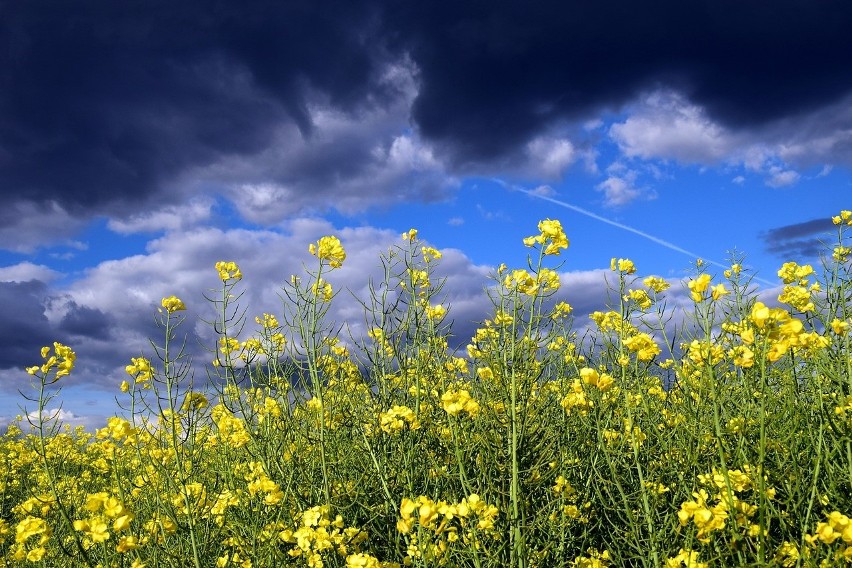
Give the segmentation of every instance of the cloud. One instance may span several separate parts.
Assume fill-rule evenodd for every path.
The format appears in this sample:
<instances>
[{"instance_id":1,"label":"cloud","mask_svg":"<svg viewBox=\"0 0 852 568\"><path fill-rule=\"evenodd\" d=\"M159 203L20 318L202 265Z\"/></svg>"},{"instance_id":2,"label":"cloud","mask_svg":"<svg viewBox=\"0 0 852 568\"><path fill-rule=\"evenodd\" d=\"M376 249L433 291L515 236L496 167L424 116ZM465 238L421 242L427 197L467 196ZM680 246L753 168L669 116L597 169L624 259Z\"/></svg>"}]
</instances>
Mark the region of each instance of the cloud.
<instances>
[{"instance_id":1,"label":"cloud","mask_svg":"<svg viewBox=\"0 0 852 568\"><path fill-rule=\"evenodd\" d=\"M529 191L530 194L536 196L548 197L552 197L556 195L555 190L551 186L547 185L540 185Z\"/></svg>"},{"instance_id":2,"label":"cloud","mask_svg":"<svg viewBox=\"0 0 852 568\"><path fill-rule=\"evenodd\" d=\"M653 92L640 103L640 107L622 122L613 124L608 132L626 156L646 159L665 158L687 163L712 163L721 162L731 154L737 143L726 130L708 118L705 111L674 92Z\"/></svg>"},{"instance_id":3,"label":"cloud","mask_svg":"<svg viewBox=\"0 0 852 568\"><path fill-rule=\"evenodd\" d=\"M122 218L116 217L109 219L107 225L109 229L119 234L148 233L154 233L162 231L172 231L195 226L211 217L214 201L208 197L195 197L185 204L171 204L158 209L148 210Z\"/></svg>"},{"instance_id":4,"label":"cloud","mask_svg":"<svg viewBox=\"0 0 852 568\"><path fill-rule=\"evenodd\" d=\"M390 22L400 30L397 41L408 48L423 83L412 113L424 136L462 163L487 161L509 154L559 121L589 121L600 111L618 107L661 85L682 92L692 103L705 110L709 120L727 129L748 129L784 117L805 113L837 101L852 89L842 53L852 42L837 21L851 8L838 2L804 10L789 0L765 9L743 4L730 7L704 0L688 6L669 1L647 4L593 5L577 2L538 2L533 9L527 3L511 2L489 5L487 10L463 4L448 6L425 3L393 5ZM735 56L721 58L718 45L725 45ZM698 130L698 134L713 139L713 130Z\"/></svg>"},{"instance_id":5,"label":"cloud","mask_svg":"<svg viewBox=\"0 0 852 568\"><path fill-rule=\"evenodd\" d=\"M635 112L611 132L626 151L638 157L661 156L687 161L728 160L730 148L753 145L756 131L770 140L769 153L789 172L818 155L847 163L852 145L851 76L845 72L852 39L843 25L852 8L839 0L807 7L785 0L766 9L746 4L726 7L707 0L686 7L670 0L651 5L622 3L618 9L574 1L508 2L479 6L361 0L295 7L288 3L249 3L210 11L192 0L141 12L115 11L103 0L88 5L51 3L51 9L20 2L5 11L0 65L0 183L6 190L0 242L21 251L73 236L88 218L109 216L116 232L165 230L178 224L176 204L201 193L225 195L252 222L270 223L334 206L346 213L400 200L443 200L458 176L492 167L521 167L542 178L557 179L579 158L593 172L595 159L568 136L572 130L599 131L599 113L618 111L650 92L678 92L682 102L657 105L657 115ZM204 219L204 206L190 209L187 221ZM736 57L719 57L718 45L726 45Z\"/></svg>"},{"instance_id":6,"label":"cloud","mask_svg":"<svg viewBox=\"0 0 852 568\"><path fill-rule=\"evenodd\" d=\"M776 166L769 169L770 177L767 179L766 184L773 188L786 187L794 184L801 178L800 174L792 170L786 170L780 167Z\"/></svg>"},{"instance_id":7,"label":"cloud","mask_svg":"<svg viewBox=\"0 0 852 568\"><path fill-rule=\"evenodd\" d=\"M527 150L530 170L536 173L538 178L557 179L561 178L565 171L577 158L577 153L573 145L569 140L562 138L538 137L528 143Z\"/></svg>"},{"instance_id":8,"label":"cloud","mask_svg":"<svg viewBox=\"0 0 852 568\"><path fill-rule=\"evenodd\" d=\"M319 218L305 217L289 221L279 230L222 229L203 227L168 233L150 242L146 253L117 260L105 261L86 271L83 277L58 290L41 283L0 283L0 299L11 305L7 337L0 335L5 347L0 367L19 368L32 364L42 346L57 340L72 346L77 354L76 381L98 388L113 389L124 377L123 369L130 357L150 352L149 338L161 342L162 331L153 323L161 298L175 294L187 304L186 320L179 332L197 336L202 345L211 345L215 339L208 325L201 321L215 318L215 309L202 295L220 286L213 264L219 260L237 261L246 277L239 287L245 291L240 303L248 309L248 330L252 329L253 316L266 312L282 315L282 287L292 274L304 274L304 265L313 266L316 260L308 254L307 245L325 234L338 234L348 253L343 267L325 276L337 290L350 290L363 299L368 293L367 282L382 280L379 255L399 240L398 232L369 227L338 228ZM460 251L446 250L441 272L451 278L449 301L460 304L454 313L467 317L488 302L482 293L486 268L474 266ZM329 317L357 331L363 331L365 317L359 304L345 292L338 296ZM210 356L191 339L187 349L201 366Z\"/></svg>"},{"instance_id":9,"label":"cloud","mask_svg":"<svg viewBox=\"0 0 852 568\"><path fill-rule=\"evenodd\" d=\"M38 361L41 347L51 345L53 341L60 341L64 338L56 334L46 315L46 307L50 297L50 292L46 283L36 280L23 282L0 282L0 304L4 305L3 324L0 328L0 343L3 347L0 351L0 370L15 367L21 369Z\"/></svg>"},{"instance_id":10,"label":"cloud","mask_svg":"<svg viewBox=\"0 0 852 568\"><path fill-rule=\"evenodd\" d=\"M806 113L746 128L730 127L713 119L705 108L691 102L681 93L666 89L653 91L629 105L626 118L610 125L609 135L626 157L644 160L670 160L685 164L695 164L703 166L733 166L762 175L767 186L777 188L793 185L802 177L796 169L822 164L820 175L826 175L832 167L824 165L826 160L838 164L851 165L849 150L852 146L852 97L845 98L842 102Z\"/></svg>"},{"instance_id":11,"label":"cloud","mask_svg":"<svg viewBox=\"0 0 852 568\"><path fill-rule=\"evenodd\" d=\"M38 280L44 283L48 283L53 280L59 277L60 273L46 266L34 264L30 262L26 261L17 264L5 267L0 267L0 282L26 282L32 280Z\"/></svg>"},{"instance_id":12,"label":"cloud","mask_svg":"<svg viewBox=\"0 0 852 568\"><path fill-rule=\"evenodd\" d=\"M800 223L778 227L764 232L761 236L767 251L786 261L790 260L801 261L812 261L825 251L829 237L834 228L831 220L827 218L820 218Z\"/></svg>"},{"instance_id":13,"label":"cloud","mask_svg":"<svg viewBox=\"0 0 852 568\"><path fill-rule=\"evenodd\" d=\"M4 205L0 210L0 249L23 253L30 253L46 243L62 243L78 233L85 226L85 220L75 217L54 200L38 201L26 201L7 196ZM0 171L0 180L3 180L2 171Z\"/></svg>"},{"instance_id":14,"label":"cloud","mask_svg":"<svg viewBox=\"0 0 852 568\"><path fill-rule=\"evenodd\" d=\"M623 161L615 161L606 168L607 178L596 185L595 190L604 194L604 206L612 208L626 205L638 199L652 199L656 197L655 192L640 187L638 183L640 173L638 169L629 168ZM652 163L643 168L651 173L656 179L663 175Z\"/></svg>"},{"instance_id":15,"label":"cloud","mask_svg":"<svg viewBox=\"0 0 852 568\"><path fill-rule=\"evenodd\" d=\"M106 416L96 415L78 415L71 411L56 407L44 409L42 415L46 424L59 424L73 428L81 426L89 432L94 432L95 429L104 426L106 422ZM25 433L30 429L29 423L36 423L40 414L36 411L32 411L25 416L19 425ZM2 427L4 420L0 417L0 427ZM9 421L7 418L5 426L8 426Z\"/></svg>"},{"instance_id":16,"label":"cloud","mask_svg":"<svg viewBox=\"0 0 852 568\"><path fill-rule=\"evenodd\" d=\"M615 207L625 205L637 199L641 194L640 190L634 187L635 176L620 177L616 176L611 176L596 186L596 190L604 193L604 205L607 207Z\"/></svg>"}]
</instances>

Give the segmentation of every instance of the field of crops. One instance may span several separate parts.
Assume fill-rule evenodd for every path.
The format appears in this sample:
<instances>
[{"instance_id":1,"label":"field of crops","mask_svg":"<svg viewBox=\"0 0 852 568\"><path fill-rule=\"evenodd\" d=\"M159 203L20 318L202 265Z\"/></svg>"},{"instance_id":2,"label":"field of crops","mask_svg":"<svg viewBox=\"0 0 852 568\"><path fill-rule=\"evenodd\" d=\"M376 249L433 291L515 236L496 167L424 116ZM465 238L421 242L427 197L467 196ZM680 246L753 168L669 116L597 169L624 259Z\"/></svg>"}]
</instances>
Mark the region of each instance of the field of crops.
<instances>
[{"instance_id":1,"label":"field of crops","mask_svg":"<svg viewBox=\"0 0 852 568\"><path fill-rule=\"evenodd\" d=\"M612 259L608 309L575 319L570 305L553 298L560 286L559 261L569 242L559 222L547 219L523 244L531 251L528 268L498 267L488 291L494 310L460 350L449 349L451 307L438 302L444 283L434 275L442 254L421 242L413 229L379 260L386 276L362 301L369 334L352 339L327 314L339 295L326 278L346 261L344 243L330 235L309 246L316 265L285 285L281 313L255 315L240 302L244 281L237 263L216 263L222 288L212 297L218 340L207 361L190 360L184 348L184 304L178 297L163 298L160 316L162 332L148 356L131 359L118 398L127 411L96 433L66 429L46 412L62 385L74 379L74 347L54 344L33 355L30 419L0 438L0 562L3 566L198 567L377 567L836 566L852 561L852 285L851 211L833 218L837 236L818 267L787 262L777 273L785 284L776 301L759 302L749 273L736 263L719 275L700 263L683 285L692 307L667 302L667 293L682 282L642 275L629 259Z\"/></svg>"}]
</instances>

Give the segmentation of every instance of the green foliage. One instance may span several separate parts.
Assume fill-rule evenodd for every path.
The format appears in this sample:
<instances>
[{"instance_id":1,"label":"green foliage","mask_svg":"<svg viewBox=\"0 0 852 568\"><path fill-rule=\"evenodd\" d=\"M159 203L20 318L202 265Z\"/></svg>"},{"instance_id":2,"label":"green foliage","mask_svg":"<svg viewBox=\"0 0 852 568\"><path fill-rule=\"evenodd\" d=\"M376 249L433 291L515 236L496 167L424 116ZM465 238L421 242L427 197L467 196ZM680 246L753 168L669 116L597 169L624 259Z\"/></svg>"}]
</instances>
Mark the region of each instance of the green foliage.
<instances>
[{"instance_id":1,"label":"green foliage","mask_svg":"<svg viewBox=\"0 0 852 568\"><path fill-rule=\"evenodd\" d=\"M528 269L498 268L488 292L494 308L461 354L450 350L449 307L439 303L444 282L434 276L441 252L422 245L413 229L380 259L385 278L362 300L368 332L362 337L343 337L328 311L337 294L325 278L346 260L341 242L329 235L309 247L318 264L284 286L282 313L256 316L254 334L241 301L242 273L234 262L216 263L222 287L208 298L216 312L209 322L217 334L204 385L199 384L179 333L185 307L177 297L164 298L159 316L164 338L147 357L132 358L120 397L128 412L94 434L64 428L45 410L73 369L74 352L59 343L42 351L43 364L30 367L37 407L26 431L13 427L0 443L0 555L3 565L84 566L454 566L499 567L691 566L830 566L852 562L852 425L852 282L845 230L852 225L852 212L835 217L839 238L819 277L811 267L787 262L778 273L785 284L776 309L758 301L748 275L736 261L717 284L699 261L683 295L665 296L670 283L659 277L638 278L631 260L612 259L611 303L579 337L570 306L553 298L561 283L553 259L569 245L559 222L546 219L525 243L532 251Z\"/></svg>"}]
</instances>

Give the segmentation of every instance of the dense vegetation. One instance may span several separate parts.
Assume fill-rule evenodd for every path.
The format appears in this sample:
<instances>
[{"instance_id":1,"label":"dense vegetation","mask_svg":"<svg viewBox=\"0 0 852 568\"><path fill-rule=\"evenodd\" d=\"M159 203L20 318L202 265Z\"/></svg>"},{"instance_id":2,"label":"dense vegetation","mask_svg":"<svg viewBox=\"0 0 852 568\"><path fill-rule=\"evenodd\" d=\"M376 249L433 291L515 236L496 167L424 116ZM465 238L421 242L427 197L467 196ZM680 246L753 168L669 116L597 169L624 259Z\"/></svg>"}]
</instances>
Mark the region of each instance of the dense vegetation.
<instances>
[{"instance_id":1,"label":"dense vegetation","mask_svg":"<svg viewBox=\"0 0 852 568\"><path fill-rule=\"evenodd\" d=\"M0 439L0 558L5 566L310 566L372 567L401 566L549 567L568 566L832 566L852 562L852 430L852 285L848 236L852 212L834 218L838 236L819 269L787 262L778 273L785 285L774 308L761 303L740 263L714 277L700 261L686 284L692 308L667 307L668 280L652 276L642 279L631 260L612 259L611 306L575 323L570 304L554 300L561 281L553 263L569 243L558 221L541 221L538 234L523 241L532 251L527 269L498 268L488 292L494 310L462 352L449 349L448 307L438 302L443 284L434 276L441 252L422 244L413 229L380 260L386 277L362 300L369 333L363 338L344 337L327 315L337 293L326 279L347 258L341 242L331 235L310 246L316 268L286 283L282 313L251 317L241 300L242 273L234 262L216 263L222 287L210 300L215 309L210 322L218 336L203 383L183 347L184 302L164 297L160 317L163 334L146 357L132 358L119 399L128 411L94 434L62 427L48 410L63 383L73 380L74 351L60 343L42 350L42 362L27 369L33 380L29 420Z\"/></svg>"}]
</instances>

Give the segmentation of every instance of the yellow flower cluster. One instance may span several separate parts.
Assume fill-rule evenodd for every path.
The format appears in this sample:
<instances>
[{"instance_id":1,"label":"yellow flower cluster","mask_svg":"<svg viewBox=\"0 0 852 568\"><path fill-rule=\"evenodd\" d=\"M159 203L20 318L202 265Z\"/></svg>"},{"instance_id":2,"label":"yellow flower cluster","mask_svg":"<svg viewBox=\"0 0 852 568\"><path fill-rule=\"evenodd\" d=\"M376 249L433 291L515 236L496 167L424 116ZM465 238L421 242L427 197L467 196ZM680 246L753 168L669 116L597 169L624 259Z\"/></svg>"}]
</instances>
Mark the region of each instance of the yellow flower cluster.
<instances>
[{"instance_id":1,"label":"yellow flower cluster","mask_svg":"<svg viewBox=\"0 0 852 568\"><path fill-rule=\"evenodd\" d=\"M610 263L610 269L613 271L617 271L624 275L630 275L635 273L637 269L633 261L629 259L625 259L621 258L617 259L613 257Z\"/></svg>"},{"instance_id":2,"label":"yellow flower cluster","mask_svg":"<svg viewBox=\"0 0 852 568\"><path fill-rule=\"evenodd\" d=\"M721 297L730 293L725 287L723 283L710 287L712 279L710 275L705 273L698 276L698 277L687 282L687 285L690 291L690 297L695 303L700 302L706 298L705 292L710 288L710 298L714 301L718 301Z\"/></svg>"},{"instance_id":3,"label":"yellow flower cluster","mask_svg":"<svg viewBox=\"0 0 852 568\"><path fill-rule=\"evenodd\" d=\"M323 568L328 560L323 557L336 552L344 558L350 556L350 549L357 554L359 545L368 539L367 533L355 527L349 527L345 526L342 516L330 517L330 509L328 505L319 505L311 508L297 515L299 526L295 529L285 529L279 533L279 538L282 542L294 545L286 552L291 558L301 558L309 568Z\"/></svg>"},{"instance_id":4,"label":"yellow flower cluster","mask_svg":"<svg viewBox=\"0 0 852 568\"><path fill-rule=\"evenodd\" d=\"M560 404L569 415L575 410L581 415L586 415L590 409L594 407L594 402L588 398L583 387L580 379L575 379L569 385L567 394L561 399Z\"/></svg>"},{"instance_id":5,"label":"yellow flower cluster","mask_svg":"<svg viewBox=\"0 0 852 568\"><path fill-rule=\"evenodd\" d=\"M741 498L738 494L754 490L752 471L748 465L744 465L742 469L729 470L724 474L714 468L710 474L703 474L698 476L699 483L715 491L713 498L704 488L693 493L694 500L683 502L677 516L682 527L692 522L697 528L696 538L703 543L709 543L713 532L723 530L728 520L733 520L734 526L743 530L746 536L756 537L761 535L760 525L753 523L753 518L758 511L758 507ZM775 498L776 492L773 487L765 487L765 498L770 499Z\"/></svg>"},{"instance_id":6,"label":"yellow flower cluster","mask_svg":"<svg viewBox=\"0 0 852 568\"><path fill-rule=\"evenodd\" d=\"M814 270L812 266L808 264L804 265L800 265L794 262L785 262L778 271L778 275L782 280L784 284L788 284L796 282L803 286L807 284L807 277L814 274Z\"/></svg>"},{"instance_id":7,"label":"yellow flower cluster","mask_svg":"<svg viewBox=\"0 0 852 568\"><path fill-rule=\"evenodd\" d=\"M242 279L242 274L237 264L233 262L220 261L215 263L215 268L219 275L219 277L223 282L227 282L231 280L237 281Z\"/></svg>"},{"instance_id":8,"label":"yellow flower cluster","mask_svg":"<svg viewBox=\"0 0 852 568\"><path fill-rule=\"evenodd\" d=\"M417 430L420 426L419 420L413 410L407 406L401 405L394 405L387 411L383 412L379 415L380 429L386 433L393 434L407 428L410 430Z\"/></svg>"},{"instance_id":9,"label":"yellow flower cluster","mask_svg":"<svg viewBox=\"0 0 852 568\"><path fill-rule=\"evenodd\" d=\"M517 269L512 271L506 275L503 281L504 287L509 290L516 290L522 294L533 296L540 294L547 294L555 291L559 289L560 285L559 275L554 271L547 268L541 268L537 274L532 274L524 269Z\"/></svg>"},{"instance_id":10,"label":"yellow flower cluster","mask_svg":"<svg viewBox=\"0 0 852 568\"><path fill-rule=\"evenodd\" d=\"M182 300L181 300L175 296L168 297L164 297L161 302L162 307L170 314L178 311L182 311L186 310L186 307Z\"/></svg>"},{"instance_id":11,"label":"yellow flower cluster","mask_svg":"<svg viewBox=\"0 0 852 568\"><path fill-rule=\"evenodd\" d=\"M76 356L75 352L69 347L54 341L53 348L53 354L51 354L51 348L47 346L41 348L41 356L44 361L43 365L27 367L26 372L31 375L36 375L39 371L45 379L49 372L55 369L54 377L51 382L55 382L61 378L70 374L74 367Z\"/></svg>"},{"instance_id":12,"label":"yellow flower cluster","mask_svg":"<svg viewBox=\"0 0 852 568\"><path fill-rule=\"evenodd\" d=\"M586 552L587 555L576 557L571 565L575 568L606 568L610 565L611 557L607 549L602 552L594 548L590 548Z\"/></svg>"},{"instance_id":13,"label":"yellow flower cluster","mask_svg":"<svg viewBox=\"0 0 852 568\"><path fill-rule=\"evenodd\" d=\"M838 511L833 511L827 515L826 520L818 523L814 534L805 535L805 541L812 546L816 546L818 541L828 545L834 544L836 541L840 541L844 546L838 551L836 556L838 559L843 558L848 564L852 559L852 519Z\"/></svg>"},{"instance_id":14,"label":"yellow flower cluster","mask_svg":"<svg viewBox=\"0 0 852 568\"><path fill-rule=\"evenodd\" d=\"M333 289L331 284L322 278L318 278L311 286L311 293L320 300L327 302L331 300L333 296Z\"/></svg>"},{"instance_id":15,"label":"yellow flower cluster","mask_svg":"<svg viewBox=\"0 0 852 568\"><path fill-rule=\"evenodd\" d=\"M651 361L657 355L661 353L661 349L650 335L646 333L637 333L623 339L624 346L630 351L636 354L637 359L641 361Z\"/></svg>"},{"instance_id":16,"label":"yellow flower cluster","mask_svg":"<svg viewBox=\"0 0 852 568\"><path fill-rule=\"evenodd\" d=\"M124 503L117 497L113 496L106 492L99 492L88 495L84 509L92 514L87 518L74 520L73 525L74 530L83 533L84 537L83 544L84 548L90 548L95 545L103 543L111 538L110 526L115 533L119 533L129 530L134 517L125 507ZM117 552L127 552L137 547L139 543L135 536L128 536L120 539L116 547Z\"/></svg>"},{"instance_id":17,"label":"yellow flower cluster","mask_svg":"<svg viewBox=\"0 0 852 568\"><path fill-rule=\"evenodd\" d=\"M665 564L665 568L708 568L709 564L698 561L698 552L681 548L676 556L666 559Z\"/></svg>"},{"instance_id":18,"label":"yellow flower cluster","mask_svg":"<svg viewBox=\"0 0 852 568\"><path fill-rule=\"evenodd\" d=\"M472 418L477 416L480 411L480 406L478 402L472 398L470 392L466 389L455 390L449 388L441 397L442 406L445 412L451 416L457 416L463 412L467 413Z\"/></svg>"},{"instance_id":19,"label":"yellow flower cluster","mask_svg":"<svg viewBox=\"0 0 852 568\"><path fill-rule=\"evenodd\" d=\"M525 246L531 247L537 244L544 246L543 255L560 255L560 249L568 249L569 242L560 222L556 220L547 219L539 222L538 227L540 234L522 239Z\"/></svg>"},{"instance_id":20,"label":"yellow flower cluster","mask_svg":"<svg viewBox=\"0 0 852 568\"><path fill-rule=\"evenodd\" d=\"M13 559L20 562L25 560L29 562L40 562L46 553L45 547L51 535L50 529L44 519L32 516L27 516L16 525L15 544L14 550L12 554ZM31 537L38 537L34 542L30 542Z\"/></svg>"},{"instance_id":21,"label":"yellow flower cluster","mask_svg":"<svg viewBox=\"0 0 852 568\"><path fill-rule=\"evenodd\" d=\"M325 236L320 238L316 244L309 245L309 252L322 261L327 261L331 268L339 268L342 264L346 257L345 251L341 244L340 240L335 236Z\"/></svg>"},{"instance_id":22,"label":"yellow flower cluster","mask_svg":"<svg viewBox=\"0 0 852 568\"><path fill-rule=\"evenodd\" d=\"M841 225L852 226L852 211L846 210L842 210L838 216L832 217L832 221L834 225Z\"/></svg>"},{"instance_id":23,"label":"yellow flower cluster","mask_svg":"<svg viewBox=\"0 0 852 568\"><path fill-rule=\"evenodd\" d=\"M250 434L246 429L244 421L235 415L223 405L220 404L213 407L211 413L211 417L217 429L217 438L228 446L235 448L239 448L245 446L250 440Z\"/></svg>"},{"instance_id":24,"label":"yellow flower cluster","mask_svg":"<svg viewBox=\"0 0 852 568\"><path fill-rule=\"evenodd\" d=\"M669 288L670 284L664 279L660 277L654 276L650 276L643 279L643 284L648 288L657 294L661 293Z\"/></svg>"},{"instance_id":25,"label":"yellow flower cluster","mask_svg":"<svg viewBox=\"0 0 852 568\"><path fill-rule=\"evenodd\" d=\"M430 320L439 320L443 319L447 312L446 308L442 304L430 305L427 301L424 304L424 310L426 317Z\"/></svg>"},{"instance_id":26,"label":"yellow flower cluster","mask_svg":"<svg viewBox=\"0 0 852 568\"><path fill-rule=\"evenodd\" d=\"M447 565L450 558L451 547L456 543L481 548L485 540L496 538L498 534L495 525L499 512L496 506L487 504L478 494L472 494L457 503L442 501L434 501L428 497L420 495L416 499L402 498L400 506L400 516L396 525L397 531L406 536L409 544L407 551L406 565L416 559L424 561L429 565Z\"/></svg>"},{"instance_id":27,"label":"yellow flower cluster","mask_svg":"<svg viewBox=\"0 0 852 568\"><path fill-rule=\"evenodd\" d=\"M263 494L263 504L267 506L274 506L279 504L285 496L279 485L270 478L266 472L262 463L258 462L252 462L248 464L248 472L244 478L248 483L247 488L248 492L251 497L255 497L259 494Z\"/></svg>"},{"instance_id":28,"label":"yellow flower cluster","mask_svg":"<svg viewBox=\"0 0 852 568\"><path fill-rule=\"evenodd\" d=\"M131 358L131 364L126 366L125 369L126 373L132 377L136 383L142 384L150 381L153 375L153 370L150 362L147 358L141 357L136 358Z\"/></svg>"},{"instance_id":29,"label":"yellow flower cluster","mask_svg":"<svg viewBox=\"0 0 852 568\"><path fill-rule=\"evenodd\" d=\"M634 302L640 309L645 310L651 307L653 302L646 291L641 289L634 290L628 290L628 293L623 297L626 302Z\"/></svg>"},{"instance_id":30,"label":"yellow flower cluster","mask_svg":"<svg viewBox=\"0 0 852 568\"><path fill-rule=\"evenodd\" d=\"M579 373L580 377L585 384L591 385L597 387L600 391L604 392L610 389L614 384L614 379L609 373L599 373L596 369L585 367L580 369Z\"/></svg>"}]
</instances>

